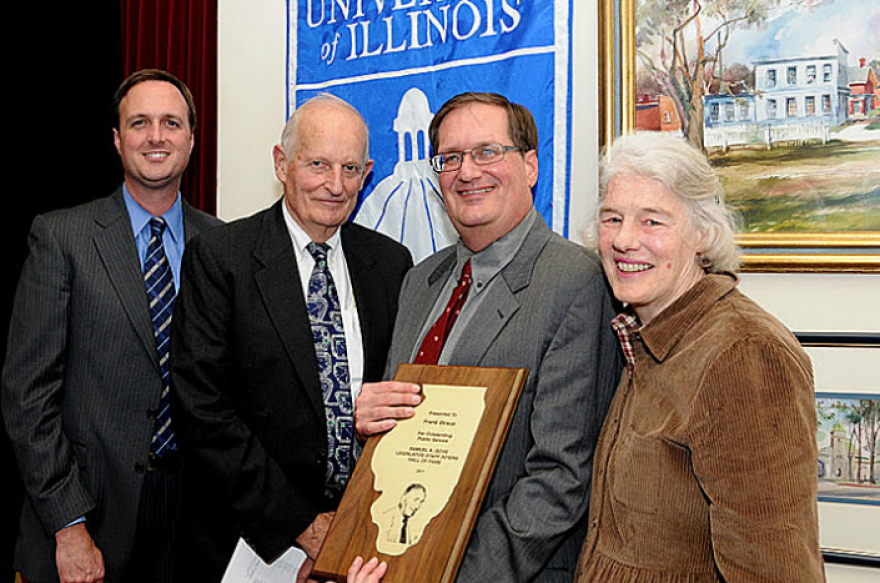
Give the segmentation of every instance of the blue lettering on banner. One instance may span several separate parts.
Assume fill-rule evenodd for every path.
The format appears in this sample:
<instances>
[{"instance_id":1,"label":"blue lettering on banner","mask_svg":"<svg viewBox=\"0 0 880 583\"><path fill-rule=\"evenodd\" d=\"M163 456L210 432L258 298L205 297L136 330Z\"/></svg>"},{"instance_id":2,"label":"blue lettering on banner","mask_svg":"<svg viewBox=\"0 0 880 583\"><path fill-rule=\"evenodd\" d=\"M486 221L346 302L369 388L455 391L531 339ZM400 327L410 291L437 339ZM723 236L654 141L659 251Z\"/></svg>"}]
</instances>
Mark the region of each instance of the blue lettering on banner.
<instances>
[{"instance_id":1,"label":"blue lettering on banner","mask_svg":"<svg viewBox=\"0 0 880 583\"><path fill-rule=\"evenodd\" d=\"M297 0L288 2L288 109L321 92L329 92L349 102L361 112L369 125L374 166L354 215L354 221L379 230L409 246L416 262L458 238L445 212L436 176L428 163L431 153L427 130L433 115L448 98L465 91L492 91L530 108L539 129L539 179L534 191L535 206L553 230L567 236L570 123L569 90L570 68L569 16L572 0Z\"/></svg>"}]
</instances>

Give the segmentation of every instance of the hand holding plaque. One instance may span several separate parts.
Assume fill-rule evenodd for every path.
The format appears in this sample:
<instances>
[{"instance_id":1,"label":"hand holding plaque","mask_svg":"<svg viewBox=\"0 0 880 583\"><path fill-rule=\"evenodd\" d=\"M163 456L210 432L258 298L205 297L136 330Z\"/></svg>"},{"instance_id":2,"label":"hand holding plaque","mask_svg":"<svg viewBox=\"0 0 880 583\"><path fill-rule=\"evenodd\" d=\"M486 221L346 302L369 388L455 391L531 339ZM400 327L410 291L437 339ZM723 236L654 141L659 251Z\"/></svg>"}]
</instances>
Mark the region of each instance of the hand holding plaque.
<instances>
[{"instance_id":1,"label":"hand holding plaque","mask_svg":"<svg viewBox=\"0 0 880 583\"><path fill-rule=\"evenodd\" d=\"M391 583L416 580L428 582L453 581L475 521L527 374L526 369L513 369L401 365L395 380L421 383L422 401L411 418L399 420L393 430L368 440L314 569L315 575L342 582L355 557L377 557L389 564L384 581Z\"/></svg>"}]
</instances>

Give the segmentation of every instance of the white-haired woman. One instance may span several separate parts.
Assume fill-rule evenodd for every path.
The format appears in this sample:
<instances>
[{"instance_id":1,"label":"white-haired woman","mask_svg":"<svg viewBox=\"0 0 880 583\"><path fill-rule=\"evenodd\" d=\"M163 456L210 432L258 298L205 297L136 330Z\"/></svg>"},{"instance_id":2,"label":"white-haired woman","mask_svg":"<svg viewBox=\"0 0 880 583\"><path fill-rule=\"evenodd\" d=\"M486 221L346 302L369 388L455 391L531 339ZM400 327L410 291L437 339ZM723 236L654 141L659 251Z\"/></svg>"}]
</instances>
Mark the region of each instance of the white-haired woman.
<instances>
[{"instance_id":1,"label":"white-haired woman","mask_svg":"<svg viewBox=\"0 0 880 583\"><path fill-rule=\"evenodd\" d=\"M788 329L736 289L738 264L733 215L724 204L720 183L704 155L679 137L654 133L621 137L604 157L596 243L609 282L625 309L613 322L628 362L605 423L595 455L589 529L578 568L579 582L824 581L824 571L818 543L815 417L811 362Z\"/></svg>"}]
</instances>

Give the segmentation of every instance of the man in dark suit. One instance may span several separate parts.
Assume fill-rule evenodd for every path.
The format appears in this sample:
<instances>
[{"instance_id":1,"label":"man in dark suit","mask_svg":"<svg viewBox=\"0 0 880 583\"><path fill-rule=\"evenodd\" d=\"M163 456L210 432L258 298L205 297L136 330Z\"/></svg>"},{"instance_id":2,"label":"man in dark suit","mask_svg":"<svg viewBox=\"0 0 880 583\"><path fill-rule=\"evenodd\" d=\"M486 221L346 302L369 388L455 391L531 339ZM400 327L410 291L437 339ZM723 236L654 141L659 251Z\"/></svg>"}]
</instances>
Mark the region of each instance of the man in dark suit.
<instances>
[{"instance_id":1,"label":"man in dark suit","mask_svg":"<svg viewBox=\"0 0 880 583\"><path fill-rule=\"evenodd\" d=\"M460 236L460 242L433 255L410 271L403 285L386 375L390 379L401 362L529 368L529 376L458 575L458 582L571 581L584 535L594 445L621 370L618 349L609 325L614 313L599 261L590 253L550 231L532 205L531 190L538 178L537 129L529 111L499 95L466 93L450 99L437 113L430 128L433 158L448 214ZM356 428L362 438L391 429L398 419L409 417L420 400L418 385L386 382L365 385L356 404ZM447 311L455 321L438 329Z\"/></svg>"},{"instance_id":2,"label":"man in dark suit","mask_svg":"<svg viewBox=\"0 0 880 583\"><path fill-rule=\"evenodd\" d=\"M29 238L30 254L22 270L10 330L2 393L4 415L27 492L16 553L16 568L32 583L55 581L168 581L174 513L178 500L176 444L168 411L167 326L171 314L181 256L187 238L220 222L184 203L178 190L194 144L195 111L191 94L181 81L162 70L144 70L127 78L116 92L117 125L113 137L122 162L126 182L111 196L77 207L36 217Z\"/></svg>"},{"instance_id":3,"label":"man in dark suit","mask_svg":"<svg viewBox=\"0 0 880 583\"><path fill-rule=\"evenodd\" d=\"M267 563L294 546L308 555L301 576L308 574L352 469L353 401L363 380L381 380L396 312L399 287L412 261L407 249L381 234L347 222L372 165L368 150L368 130L360 114L345 101L323 94L303 104L288 120L280 145L274 148L275 173L284 186L284 198L267 210L207 233L188 246L183 267L183 281L173 329L173 393L182 447L186 452L189 499L186 543L181 566L189 581L219 581L241 537Z\"/></svg>"}]
</instances>

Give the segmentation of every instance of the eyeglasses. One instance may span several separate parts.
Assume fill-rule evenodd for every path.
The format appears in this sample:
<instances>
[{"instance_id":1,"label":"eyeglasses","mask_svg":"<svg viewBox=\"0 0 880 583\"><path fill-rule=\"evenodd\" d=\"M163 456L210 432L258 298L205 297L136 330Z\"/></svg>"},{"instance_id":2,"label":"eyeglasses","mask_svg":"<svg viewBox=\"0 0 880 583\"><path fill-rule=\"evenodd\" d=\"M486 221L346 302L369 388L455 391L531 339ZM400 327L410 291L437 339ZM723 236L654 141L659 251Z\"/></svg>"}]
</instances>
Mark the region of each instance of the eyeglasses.
<instances>
[{"instance_id":1,"label":"eyeglasses","mask_svg":"<svg viewBox=\"0 0 880 583\"><path fill-rule=\"evenodd\" d=\"M488 144L466 151L458 151L448 152L436 155L431 158L431 166L437 172L445 172L457 170L461 168L465 155L470 154L475 165L488 165L499 161L503 159L506 152L511 151L521 151L521 148L514 146L504 146L500 144Z\"/></svg>"}]
</instances>

